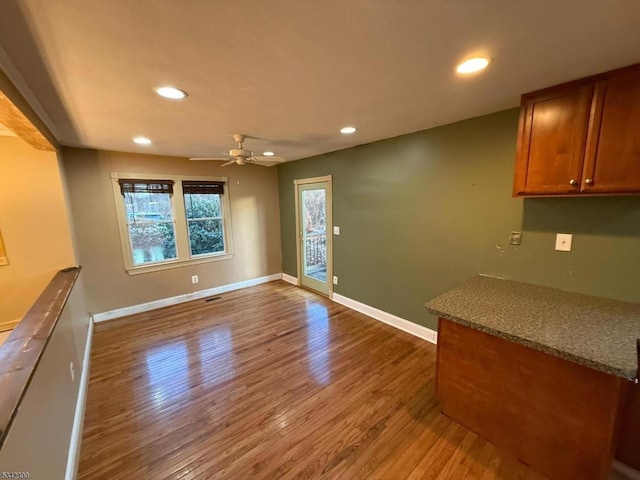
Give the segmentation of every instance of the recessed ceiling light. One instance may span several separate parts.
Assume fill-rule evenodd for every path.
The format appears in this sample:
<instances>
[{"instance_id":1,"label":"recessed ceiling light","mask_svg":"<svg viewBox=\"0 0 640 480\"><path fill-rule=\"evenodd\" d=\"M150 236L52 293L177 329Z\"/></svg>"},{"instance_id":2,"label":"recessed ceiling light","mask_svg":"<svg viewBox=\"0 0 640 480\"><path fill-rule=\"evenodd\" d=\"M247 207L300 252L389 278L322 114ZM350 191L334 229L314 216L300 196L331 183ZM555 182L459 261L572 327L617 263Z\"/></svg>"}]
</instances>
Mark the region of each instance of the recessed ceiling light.
<instances>
[{"instance_id":1,"label":"recessed ceiling light","mask_svg":"<svg viewBox=\"0 0 640 480\"><path fill-rule=\"evenodd\" d=\"M143 145L148 145L152 144L152 141L148 138L140 136L139 137L135 137L133 140L136 144Z\"/></svg>"},{"instance_id":2,"label":"recessed ceiling light","mask_svg":"<svg viewBox=\"0 0 640 480\"><path fill-rule=\"evenodd\" d=\"M267 151L263 152L263 155L266 156L273 156L275 155L274 152L270 151Z\"/></svg>"},{"instance_id":3,"label":"recessed ceiling light","mask_svg":"<svg viewBox=\"0 0 640 480\"><path fill-rule=\"evenodd\" d=\"M187 97L187 93L184 91L174 87L169 86L160 87L155 89L156 93L161 96L166 98L173 99L183 99Z\"/></svg>"},{"instance_id":4,"label":"recessed ceiling light","mask_svg":"<svg viewBox=\"0 0 640 480\"><path fill-rule=\"evenodd\" d=\"M489 58L483 57L476 57L467 60L461 63L456 67L456 71L461 74L467 74L474 73L480 71L484 69L488 66L490 62Z\"/></svg>"},{"instance_id":5,"label":"recessed ceiling light","mask_svg":"<svg viewBox=\"0 0 640 480\"><path fill-rule=\"evenodd\" d=\"M352 133L356 132L356 128L352 126L346 126L348 127L344 127L339 131L343 134L352 134Z\"/></svg>"}]
</instances>

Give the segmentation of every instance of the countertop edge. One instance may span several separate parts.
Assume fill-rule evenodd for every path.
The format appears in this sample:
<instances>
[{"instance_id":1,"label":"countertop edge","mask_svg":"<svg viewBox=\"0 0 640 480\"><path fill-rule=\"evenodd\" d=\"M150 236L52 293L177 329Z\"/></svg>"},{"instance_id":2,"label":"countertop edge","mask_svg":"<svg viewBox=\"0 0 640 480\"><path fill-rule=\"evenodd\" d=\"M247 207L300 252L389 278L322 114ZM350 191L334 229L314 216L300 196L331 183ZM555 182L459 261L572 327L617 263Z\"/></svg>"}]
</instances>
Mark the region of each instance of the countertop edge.
<instances>
[{"instance_id":1,"label":"countertop edge","mask_svg":"<svg viewBox=\"0 0 640 480\"><path fill-rule=\"evenodd\" d=\"M431 314L473 329L479 331L543 352L554 356L604 373L613 375L624 378L631 381L635 380L635 372L631 372L616 368L582 357L563 351L514 335L487 327L431 308L425 305L426 310Z\"/></svg>"}]
</instances>

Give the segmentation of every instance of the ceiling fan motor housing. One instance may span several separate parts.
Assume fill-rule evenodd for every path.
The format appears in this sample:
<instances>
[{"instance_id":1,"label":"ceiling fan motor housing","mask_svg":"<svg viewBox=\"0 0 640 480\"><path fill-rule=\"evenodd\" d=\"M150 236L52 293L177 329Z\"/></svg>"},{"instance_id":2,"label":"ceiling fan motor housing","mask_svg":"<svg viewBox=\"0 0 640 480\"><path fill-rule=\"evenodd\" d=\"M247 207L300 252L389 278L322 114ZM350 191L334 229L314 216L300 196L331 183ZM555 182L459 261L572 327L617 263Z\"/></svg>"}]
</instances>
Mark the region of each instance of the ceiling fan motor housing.
<instances>
[{"instance_id":1,"label":"ceiling fan motor housing","mask_svg":"<svg viewBox=\"0 0 640 480\"><path fill-rule=\"evenodd\" d=\"M232 149L230 150L229 151L229 156L235 158L239 157L243 158L247 158L252 156L252 151L251 151L244 149Z\"/></svg>"}]
</instances>

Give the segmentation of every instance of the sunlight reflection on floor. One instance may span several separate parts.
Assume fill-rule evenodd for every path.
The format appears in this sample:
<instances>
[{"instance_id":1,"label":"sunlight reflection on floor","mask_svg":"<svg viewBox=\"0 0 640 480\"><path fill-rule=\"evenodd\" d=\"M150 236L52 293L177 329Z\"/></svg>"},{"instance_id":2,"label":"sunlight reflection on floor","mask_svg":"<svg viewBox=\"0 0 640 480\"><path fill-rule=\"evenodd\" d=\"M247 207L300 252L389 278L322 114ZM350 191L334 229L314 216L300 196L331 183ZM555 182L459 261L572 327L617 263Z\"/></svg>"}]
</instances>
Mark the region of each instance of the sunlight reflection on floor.
<instances>
[{"instance_id":1,"label":"sunlight reflection on floor","mask_svg":"<svg viewBox=\"0 0 640 480\"><path fill-rule=\"evenodd\" d=\"M311 301L306 301L306 307L308 319L307 345L310 370L314 377L318 383L325 385L329 384L331 380L330 345L330 326L327 309L324 305Z\"/></svg>"}]
</instances>

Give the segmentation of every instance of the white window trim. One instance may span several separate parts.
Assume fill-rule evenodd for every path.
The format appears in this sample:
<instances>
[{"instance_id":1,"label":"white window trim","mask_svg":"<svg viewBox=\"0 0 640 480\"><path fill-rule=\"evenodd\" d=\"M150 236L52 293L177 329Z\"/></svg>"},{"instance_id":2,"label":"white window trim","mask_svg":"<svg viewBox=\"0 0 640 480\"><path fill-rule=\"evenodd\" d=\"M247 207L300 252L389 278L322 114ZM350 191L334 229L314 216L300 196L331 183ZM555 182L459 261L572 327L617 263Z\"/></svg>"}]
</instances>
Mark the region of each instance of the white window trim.
<instances>
[{"instance_id":1,"label":"white window trim","mask_svg":"<svg viewBox=\"0 0 640 480\"><path fill-rule=\"evenodd\" d=\"M202 176L167 174L147 174L110 172L111 177L125 269L129 275L135 275L188 266L230 259L233 257L233 243L232 239L230 206L227 177ZM120 178L138 180L174 180L171 202L174 216L175 234L177 259L142 265L133 265L132 250L128 230L125 202L118 182ZM224 181L224 197L222 201L223 207L225 252L191 256L187 225L186 212L182 184L182 180L205 181Z\"/></svg>"}]
</instances>

